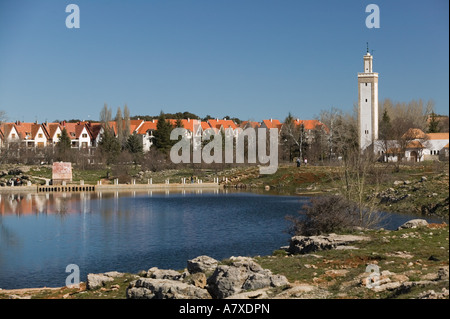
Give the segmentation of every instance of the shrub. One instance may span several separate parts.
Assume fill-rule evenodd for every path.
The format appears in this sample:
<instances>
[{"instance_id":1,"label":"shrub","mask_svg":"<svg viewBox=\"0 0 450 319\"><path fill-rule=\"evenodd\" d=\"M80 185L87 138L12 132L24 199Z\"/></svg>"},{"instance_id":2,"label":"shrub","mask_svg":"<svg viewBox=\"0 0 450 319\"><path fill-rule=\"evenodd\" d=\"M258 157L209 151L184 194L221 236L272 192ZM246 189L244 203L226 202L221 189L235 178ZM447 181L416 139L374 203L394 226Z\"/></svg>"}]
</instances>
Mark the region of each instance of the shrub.
<instances>
[{"instance_id":1,"label":"shrub","mask_svg":"<svg viewBox=\"0 0 450 319\"><path fill-rule=\"evenodd\" d=\"M345 199L344 197L336 195L329 195L327 196L313 197L310 204L303 211L299 212L300 216L286 216L286 219L292 223L288 230L289 234L294 236L296 235L311 236L326 233L336 232L348 230L356 226L360 226L359 210L356 204Z\"/></svg>"}]
</instances>

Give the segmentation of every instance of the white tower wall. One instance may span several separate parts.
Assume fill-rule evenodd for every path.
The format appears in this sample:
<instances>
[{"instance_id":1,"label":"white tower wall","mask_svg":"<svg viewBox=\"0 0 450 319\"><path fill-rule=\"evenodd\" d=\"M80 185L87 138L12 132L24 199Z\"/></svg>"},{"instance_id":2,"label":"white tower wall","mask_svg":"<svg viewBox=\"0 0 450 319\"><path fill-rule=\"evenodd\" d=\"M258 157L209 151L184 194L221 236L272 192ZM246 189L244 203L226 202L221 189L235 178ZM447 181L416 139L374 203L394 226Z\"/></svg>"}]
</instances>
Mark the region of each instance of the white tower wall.
<instances>
[{"instance_id":1,"label":"white tower wall","mask_svg":"<svg viewBox=\"0 0 450 319\"><path fill-rule=\"evenodd\" d=\"M358 73L358 113L359 135L359 143L361 150L363 150L372 145L378 138L378 73L374 73L372 69L373 62L373 58L368 52L364 57L364 73Z\"/></svg>"}]
</instances>

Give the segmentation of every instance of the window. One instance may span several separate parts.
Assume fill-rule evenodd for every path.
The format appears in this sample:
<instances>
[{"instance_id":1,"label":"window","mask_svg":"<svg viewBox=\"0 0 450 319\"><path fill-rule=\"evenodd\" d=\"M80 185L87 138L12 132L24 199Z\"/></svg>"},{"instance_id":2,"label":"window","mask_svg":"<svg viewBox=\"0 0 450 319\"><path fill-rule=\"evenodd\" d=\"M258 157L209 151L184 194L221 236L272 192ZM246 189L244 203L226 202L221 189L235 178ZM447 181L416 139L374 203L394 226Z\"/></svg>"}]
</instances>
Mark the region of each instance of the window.
<instances>
[{"instance_id":1,"label":"window","mask_svg":"<svg viewBox=\"0 0 450 319\"><path fill-rule=\"evenodd\" d=\"M11 136L12 138L16 138L16 134L12 133Z\"/></svg>"},{"instance_id":2,"label":"window","mask_svg":"<svg viewBox=\"0 0 450 319\"><path fill-rule=\"evenodd\" d=\"M57 138L60 138L61 136L61 134L57 134Z\"/></svg>"},{"instance_id":3,"label":"window","mask_svg":"<svg viewBox=\"0 0 450 319\"><path fill-rule=\"evenodd\" d=\"M87 134L85 133L83 133L82 136L83 138L87 138Z\"/></svg>"},{"instance_id":4,"label":"window","mask_svg":"<svg viewBox=\"0 0 450 319\"><path fill-rule=\"evenodd\" d=\"M39 133L38 136L38 138L43 138L43 134L41 133Z\"/></svg>"},{"instance_id":5,"label":"window","mask_svg":"<svg viewBox=\"0 0 450 319\"><path fill-rule=\"evenodd\" d=\"M369 83L365 83L365 86L369 85L367 84Z\"/></svg>"},{"instance_id":6,"label":"window","mask_svg":"<svg viewBox=\"0 0 450 319\"><path fill-rule=\"evenodd\" d=\"M365 102L368 102L368 99L365 99Z\"/></svg>"}]
</instances>

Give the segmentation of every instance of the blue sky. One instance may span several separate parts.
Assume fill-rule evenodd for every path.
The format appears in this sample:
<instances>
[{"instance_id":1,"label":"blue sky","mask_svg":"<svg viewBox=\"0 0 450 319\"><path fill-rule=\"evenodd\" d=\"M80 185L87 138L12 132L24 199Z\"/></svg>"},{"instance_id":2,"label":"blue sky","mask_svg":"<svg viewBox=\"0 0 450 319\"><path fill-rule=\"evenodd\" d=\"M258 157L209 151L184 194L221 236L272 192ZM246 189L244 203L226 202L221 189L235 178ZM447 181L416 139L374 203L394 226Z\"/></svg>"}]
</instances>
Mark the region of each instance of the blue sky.
<instances>
[{"instance_id":1,"label":"blue sky","mask_svg":"<svg viewBox=\"0 0 450 319\"><path fill-rule=\"evenodd\" d=\"M437 113L449 114L449 4L448 0L414 1L386 1L219 0L68 0L0 0L0 110L5 110L9 121L48 121L77 118L96 121L105 102L111 107L114 115L118 106L128 105L132 115L156 115L162 110L167 113L189 111L201 116L229 116L259 121L268 118L284 119L289 112L303 119L310 119L333 107L351 112L357 100L357 73L362 71L367 41L374 56L374 71L379 73L379 99L390 98L395 101L407 102L413 99L434 99ZM380 7L380 29L368 29L365 24L366 16L365 8L372 2ZM76 3L80 9L80 29L66 29L66 5Z\"/></svg>"}]
</instances>

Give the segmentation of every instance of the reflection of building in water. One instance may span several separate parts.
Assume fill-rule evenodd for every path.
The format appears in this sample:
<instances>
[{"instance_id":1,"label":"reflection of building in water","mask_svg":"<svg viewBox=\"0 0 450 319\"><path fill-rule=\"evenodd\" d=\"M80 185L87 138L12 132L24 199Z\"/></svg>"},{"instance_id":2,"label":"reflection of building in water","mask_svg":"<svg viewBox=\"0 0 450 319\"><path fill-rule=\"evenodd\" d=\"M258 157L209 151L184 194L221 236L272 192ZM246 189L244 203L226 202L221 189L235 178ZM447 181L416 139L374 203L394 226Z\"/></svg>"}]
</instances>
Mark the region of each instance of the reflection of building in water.
<instances>
[{"instance_id":1,"label":"reflection of building in water","mask_svg":"<svg viewBox=\"0 0 450 319\"><path fill-rule=\"evenodd\" d=\"M41 214L64 213L83 212L89 211L89 204L90 196L82 193L74 195L70 193L47 194L34 194L30 193L24 194L0 194L0 214L5 215L11 214L22 215Z\"/></svg>"},{"instance_id":2,"label":"reflection of building in water","mask_svg":"<svg viewBox=\"0 0 450 319\"><path fill-rule=\"evenodd\" d=\"M90 212L91 195L92 194L88 192L86 193L80 193L80 207L81 213L85 213Z\"/></svg>"},{"instance_id":3,"label":"reflection of building in water","mask_svg":"<svg viewBox=\"0 0 450 319\"><path fill-rule=\"evenodd\" d=\"M140 192L136 191L124 192L118 191L101 193L103 192L57 193L28 193L20 194L0 193L0 214L5 215L12 214L16 215L51 214L80 213L91 213L91 200L100 200L99 206L100 210L106 212L118 212L120 209L119 201L122 196L129 197L135 197L143 195L150 197L156 194L164 194L167 196L174 193L187 194L202 194L206 192L220 193L218 189L208 191L203 189L181 190L167 190L155 191L151 190ZM108 199L113 197L114 201L101 201L103 199ZM223 190L224 194L229 191Z\"/></svg>"}]
</instances>

